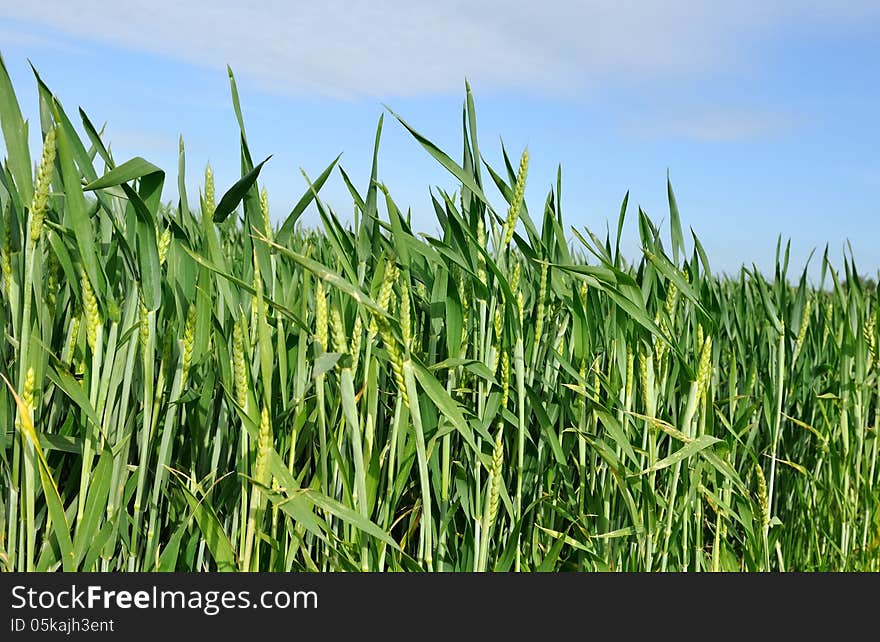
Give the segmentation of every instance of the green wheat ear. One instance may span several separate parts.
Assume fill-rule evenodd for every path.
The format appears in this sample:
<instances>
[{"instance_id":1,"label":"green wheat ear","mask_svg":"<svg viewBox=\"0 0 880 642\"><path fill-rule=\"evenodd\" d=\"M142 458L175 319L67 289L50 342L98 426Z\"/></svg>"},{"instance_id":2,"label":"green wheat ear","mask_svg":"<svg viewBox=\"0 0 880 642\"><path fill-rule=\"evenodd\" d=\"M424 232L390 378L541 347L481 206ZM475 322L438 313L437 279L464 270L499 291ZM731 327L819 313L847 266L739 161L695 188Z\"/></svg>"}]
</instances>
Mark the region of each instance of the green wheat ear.
<instances>
[{"instance_id":1,"label":"green wheat ear","mask_svg":"<svg viewBox=\"0 0 880 642\"><path fill-rule=\"evenodd\" d=\"M515 262L513 266L509 284L512 292L517 292L519 288L519 283L521 275L521 263Z\"/></svg>"},{"instance_id":2,"label":"green wheat ear","mask_svg":"<svg viewBox=\"0 0 880 642\"><path fill-rule=\"evenodd\" d=\"M140 346L144 352L143 357L147 359L146 348L150 333L149 318L149 311L142 301L139 301L139 321L138 332ZM74 317L74 320L78 325L79 317Z\"/></svg>"},{"instance_id":3,"label":"green wheat ear","mask_svg":"<svg viewBox=\"0 0 880 642\"><path fill-rule=\"evenodd\" d=\"M323 351L329 349L328 324L328 307L326 294L323 284L321 280L317 280L315 290L315 338Z\"/></svg>"},{"instance_id":4,"label":"green wheat ear","mask_svg":"<svg viewBox=\"0 0 880 642\"><path fill-rule=\"evenodd\" d=\"M44 142L41 161L38 169L33 200L30 211L30 242L32 247L39 240L48 203L49 191L54 168L56 149L56 140L55 127L48 129Z\"/></svg>"},{"instance_id":5,"label":"green wheat ear","mask_svg":"<svg viewBox=\"0 0 880 642\"><path fill-rule=\"evenodd\" d=\"M385 348L388 354L393 375L397 388L406 407L410 407L410 399L405 380L403 370L403 358L397 345L396 340L392 334L390 325L387 320L378 321L379 327L379 331L382 337Z\"/></svg>"},{"instance_id":6,"label":"green wheat ear","mask_svg":"<svg viewBox=\"0 0 880 642\"><path fill-rule=\"evenodd\" d=\"M46 253L46 276L47 274L45 298L49 308L50 314L54 316L56 309L56 305L59 286L59 275L61 268L54 250L49 247Z\"/></svg>"},{"instance_id":7,"label":"green wheat ear","mask_svg":"<svg viewBox=\"0 0 880 642\"><path fill-rule=\"evenodd\" d=\"M267 190L264 185L260 193L260 206L263 223L266 235L271 241L272 235L272 229L270 216L268 194Z\"/></svg>"},{"instance_id":8,"label":"green wheat ear","mask_svg":"<svg viewBox=\"0 0 880 642\"><path fill-rule=\"evenodd\" d=\"M466 354L468 342L467 337L468 330L470 307L467 294L462 280L459 280L457 286L459 299L461 306L462 326L460 340L462 356Z\"/></svg>"},{"instance_id":9,"label":"green wheat ear","mask_svg":"<svg viewBox=\"0 0 880 642\"><path fill-rule=\"evenodd\" d=\"M168 249L171 242L171 231L170 227L166 227L158 240L158 253L160 265L164 264L166 262Z\"/></svg>"},{"instance_id":10,"label":"green wheat ear","mask_svg":"<svg viewBox=\"0 0 880 642\"><path fill-rule=\"evenodd\" d=\"M94 352L96 349L98 329L102 322L97 300L88 277L84 271L81 278L81 289L83 300L83 310L86 322L87 339L90 349Z\"/></svg>"},{"instance_id":11,"label":"green wheat ear","mask_svg":"<svg viewBox=\"0 0 880 642\"><path fill-rule=\"evenodd\" d=\"M11 217L7 217L3 223L2 238L2 247L0 247L0 270L2 274L4 289L7 298L12 299L12 287L13 279L12 266Z\"/></svg>"},{"instance_id":12,"label":"green wheat ear","mask_svg":"<svg viewBox=\"0 0 880 642\"><path fill-rule=\"evenodd\" d=\"M243 330L240 322L235 322L233 326L233 346L232 350L233 360L234 385L236 396L236 400L239 406L247 412L248 390L248 384L247 367L245 355Z\"/></svg>"},{"instance_id":13,"label":"green wheat ear","mask_svg":"<svg viewBox=\"0 0 880 642\"><path fill-rule=\"evenodd\" d=\"M362 323L360 315L356 315L354 325L352 331L350 353L352 356L352 371L356 372L358 367L360 354L363 331Z\"/></svg>"},{"instance_id":14,"label":"green wheat ear","mask_svg":"<svg viewBox=\"0 0 880 642\"><path fill-rule=\"evenodd\" d=\"M189 372L191 366L193 353L196 323L196 304L189 305L183 337L181 341L182 348L181 385L181 389L185 389Z\"/></svg>"},{"instance_id":15,"label":"green wheat ear","mask_svg":"<svg viewBox=\"0 0 880 642\"><path fill-rule=\"evenodd\" d=\"M257 458L255 468L255 479L264 486L269 486L271 476L268 469L270 453L272 449L272 434L269 413L267 407L263 406L261 412L260 426L258 442Z\"/></svg>"},{"instance_id":16,"label":"green wheat ear","mask_svg":"<svg viewBox=\"0 0 880 642\"><path fill-rule=\"evenodd\" d=\"M410 305L410 292L408 284L408 279L403 275L400 281L401 288L399 312L398 316L401 326L404 349L408 351L410 349L412 341L412 323Z\"/></svg>"},{"instance_id":17,"label":"green wheat ear","mask_svg":"<svg viewBox=\"0 0 880 642\"><path fill-rule=\"evenodd\" d=\"M213 171L209 163L205 170L205 188L204 197L206 209L206 219L210 220L213 216L215 209L215 192Z\"/></svg>"},{"instance_id":18,"label":"green wheat ear","mask_svg":"<svg viewBox=\"0 0 880 642\"><path fill-rule=\"evenodd\" d=\"M866 370L870 370L876 362L876 337L875 324L876 320L873 314L867 317L863 326L863 336L866 343L868 354ZM803 339L800 339L800 343L802 343ZM802 326L806 324L803 322Z\"/></svg>"},{"instance_id":19,"label":"green wheat ear","mask_svg":"<svg viewBox=\"0 0 880 642\"><path fill-rule=\"evenodd\" d=\"M501 407L502 409L506 408L509 397L510 367L510 357L509 352L505 350L501 355L501 379L500 383L501 387Z\"/></svg>"},{"instance_id":20,"label":"green wheat ear","mask_svg":"<svg viewBox=\"0 0 880 642\"><path fill-rule=\"evenodd\" d=\"M711 375L712 371L711 366L712 344L712 340L711 336L706 336L702 344L699 361L697 379L698 387L704 395L705 394L711 381Z\"/></svg>"},{"instance_id":21,"label":"green wheat ear","mask_svg":"<svg viewBox=\"0 0 880 642\"><path fill-rule=\"evenodd\" d=\"M527 175L528 171L529 157L527 148L523 153L520 162L513 194L504 228L505 235L503 241L503 245L506 249L512 240L518 220L523 201Z\"/></svg>"},{"instance_id":22,"label":"green wheat ear","mask_svg":"<svg viewBox=\"0 0 880 642\"><path fill-rule=\"evenodd\" d=\"M758 482L758 489L757 493L759 512L759 517L762 528L766 528L770 523L768 489L766 479L763 471L760 465L755 464L754 468Z\"/></svg>"},{"instance_id":23,"label":"green wheat ear","mask_svg":"<svg viewBox=\"0 0 880 642\"><path fill-rule=\"evenodd\" d=\"M396 267L391 259L387 259L385 263L385 269L377 300L378 307L384 311L388 311L390 306L394 283L396 279L397 271ZM370 322L369 331L371 336L375 336L379 331L377 323L377 316L374 312Z\"/></svg>"},{"instance_id":24,"label":"green wheat ear","mask_svg":"<svg viewBox=\"0 0 880 642\"><path fill-rule=\"evenodd\" d=\"M812 308L812 300L809 296L806 300L801 318L800 326L796 340L795 348L793 353L792 362L796 362L803 346L810 323L810 316Z\"/></svg>"},{"instance_id":25,"label":"green wheat ear","mask_svg":"<svg viewBox=\"0 0 880 642\"><path fill-rule=\"evenodd\" d=\"M22 418L26 414L29 418L33 412L34 408L35 377L33 368L29 367L27 370L23 388L21 394L21 398L23 402L24 406L21 413ZM20 417L18 425L21 427L21 419Z\"/></svg>"},{"instance_id":26,"label":"green wheat ear","mask_svg":"<svg viewBox=\"0 0 880 642\"><path fill-rule=\"evenodd\" d=\"M330 313L330 324L333 338L334 350L339 353L346 354L348 351L347 341L344 327L340 313L338 309L335 306Z\"/></svg>"},{"instance_id":27,"label":"green wheat ear","mask_svg":"<svg viewBox=\"0 0 880 642\"><path fill-rule=\"evenodd\" d=\"M503 461L504 450L503 449L503 429L499 424L494 443L491 472L490 473L489 496L489 506L488 523L490 527L495 523L497 516L501 493Z\"/></svg>"},{"instance_id":28,"label":"green wheat ear","mask_svg":"<svg viewBox=\"0 0 880 642\"><path fill-rule=\"evenodd\" d=\"M481 252L477 252L477 277L479 282L485 285L487 284L487 275L485 269L485 257ZM485 226L483 219L481 217L478 221L477 226L476 237L478 246L485 249L486 245Z\"/></svg>"}]
</instances>

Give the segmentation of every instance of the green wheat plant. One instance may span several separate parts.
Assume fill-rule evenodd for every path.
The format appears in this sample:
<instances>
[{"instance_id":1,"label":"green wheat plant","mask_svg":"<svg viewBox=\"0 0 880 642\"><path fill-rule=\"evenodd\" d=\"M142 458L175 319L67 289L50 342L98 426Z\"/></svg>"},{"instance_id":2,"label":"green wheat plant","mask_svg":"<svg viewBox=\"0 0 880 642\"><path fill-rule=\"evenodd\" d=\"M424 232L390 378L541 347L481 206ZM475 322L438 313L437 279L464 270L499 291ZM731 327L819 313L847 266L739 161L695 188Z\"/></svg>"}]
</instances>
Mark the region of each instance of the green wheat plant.
<instances>
[{"instance_id":1,"label":"green wheat plant","mask_svg":"<svg viewBox=\"0 0 880 642\"><path fill-rule=\"evenodd\" d=\"M779 242L773 275L746 267L731 275L714 274L698 237L685 238L672 187L668 185L668 227L661 229L625 195L612 234L567 226L561 205L562 173L547 194L534 195L528 151L491 160L480 150L473 94L466 86L461 148L445 153L398 115L386 112L455 181L455 190L432 189L426 203L436 220L435 233L421 233L378 173L383 117L378 120L370 176L351 177L336 159L303 178L302 196L284 212L269 211L271 187L259 183L270 150L250 149L234 76L228 76L239 131L230 133L230 154L243 163L239 181L219 187L209 166L196 194L187 190L189 169L182 138L175 176L140 157L118 160L85 111L69 112L37 75L38 122L26 122L5 66L0 60L0 122L3 138L0 196L0 568L7 571L759 571L880 570L880 506L877 427L880 410L877 347L877 290L846 253L840 270L824 252L818 284L789 269L789 247ZM320 193L330 178L342 178L354 206L353 220L341 218ZM624 225L637 225L641 251L628 258L620 252ZM176 201L163 200L169 180L176 181ZM306 210L316 214L316 228L301 225ZM43 145L34 157L28 142L35 132Z\"/></svg>"}]
</instances>

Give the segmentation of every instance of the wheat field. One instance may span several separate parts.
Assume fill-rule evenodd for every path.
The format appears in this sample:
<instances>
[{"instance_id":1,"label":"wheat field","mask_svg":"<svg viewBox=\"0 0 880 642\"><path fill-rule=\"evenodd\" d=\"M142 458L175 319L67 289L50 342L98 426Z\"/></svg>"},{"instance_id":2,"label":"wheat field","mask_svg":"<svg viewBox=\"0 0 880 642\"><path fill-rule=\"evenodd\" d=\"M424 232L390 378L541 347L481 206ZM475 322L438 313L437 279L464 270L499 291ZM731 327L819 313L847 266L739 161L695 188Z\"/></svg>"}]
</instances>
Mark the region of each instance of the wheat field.
<instances>
[{"instance_id":1,"label":"wheat field","mask_svg":"<svg viewBox=\"0 0 880 642\"><path fill-rule=\"evenodd\" d=\"M316 177L304 176L302 197L285 212L270 212L259 164L249 148L234 78L228 75L240 131L242 179L218 189L208 166L197 194L189 192L183 139L178 167L166 171L141 158L115 159L85 111L69 112L37 75L39 122L25 122L6 68L0 60L0 119L4 142L0 189L0 375L0 569L30 571L769 571L880 570L880 498L878 487L877 293L847 253L838 268L825 250L815 284L805 268L789 269L788 246L779 244L774 275L745 267L735 275L716 275L696 234L686 239L671 185L664 230L625 197L610 234L569 226L561 206L562 178L543 199L525 202L529 154L503 152L493 164L480 152L473 95L466 88L461 149L445 153L392 111L385 126L403 127L456 180L457 190L431 190L436 233L421 233L377 172L383 119L379 120L370 179L360 189L336 160ZM355 217L342 219L320 196L329 178L341 177L350 192ZM638 225L639 255L621 255L623 226ZM38 157L29 148L27 130L37 128L44 145ZM300 225L306 210L317 211L317 229ZM179 196L173 203L162 198L172 180Z\"/></svg>"}]
</instances>

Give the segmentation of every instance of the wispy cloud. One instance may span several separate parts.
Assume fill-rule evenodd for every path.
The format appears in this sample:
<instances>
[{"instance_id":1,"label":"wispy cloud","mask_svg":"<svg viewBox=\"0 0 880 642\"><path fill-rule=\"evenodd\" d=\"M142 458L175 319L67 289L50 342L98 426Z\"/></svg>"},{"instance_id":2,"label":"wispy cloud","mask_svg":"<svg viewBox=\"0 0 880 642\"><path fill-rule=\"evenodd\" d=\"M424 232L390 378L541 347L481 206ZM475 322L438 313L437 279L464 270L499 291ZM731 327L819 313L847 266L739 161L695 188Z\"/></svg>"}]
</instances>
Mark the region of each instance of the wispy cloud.
<instances>
[{"instance_id":1,"label":"wispy cloud","mask_svg":"<svg viewBox=\"0 0 880 642\"><path fill-rule=\"evenodd\" d=\"M27 30L23 30L19 28L13 28L12 25L0 23L0 42L4 45L16 45L37 48L44 50L52 50L70 53L82 53L85 49L68 40L63 41L40 33L33 29ZM3 6L4 2L0 2L0 6Z\"/></svg>"},{"instance_id":2,"label":"wispy cloud","mask_svg":"<svg viewBox=\"0 0 880 642\"><path fill-rule=\"evenodd\" d=\"M653 115L647 119L627 121L621 128L623 134L638 140L662 141L673 140L686 140L711 143L740 142L782 134L800 126L803 122L800 117L778 113L745 109L740 110L727 108L720 110L709 109L685 115L679 114L665 117Z\"/></svg>"},{"instance_id":3,"label":"wispy cloud","mask_svg":"<svg viewBox=\"0 0 880 642\"><path fill-rule=\"evenodd\" d=\"M149 52L212 68L233 62L238 73L277 93L312 93L335 96L413 95L457 91L465 74L485 88L564 92L582 90L614 78L698 73L752 62L748 47L778 25L821 24L824 29L880 16L880 5L869 1L789 0L773 3L751 0L724 5L696 0L589 2L513 0L418 2L410 0L329 0L317 3L274 0L254 5L226 0L175 2L168 0L133 0L125 3L103 0L44 0L40 3L0 0L5 15L80 38L138 51Z\"/></svg>"},{"instance_id":4,"label":"wispy cloud","mask_svg":"<svg viewBox=\"0 0 880 642\"><path fill-rule=\"evenodd\" d=\"M148 153L159 153L174 154L178 148L178 141L167 134L144 130L130 129L117 129L109 125L105 130L103 138L107 144L111 144L114 150L121 150L127 153L141 154Z\"/></svg>"}]
</instances>

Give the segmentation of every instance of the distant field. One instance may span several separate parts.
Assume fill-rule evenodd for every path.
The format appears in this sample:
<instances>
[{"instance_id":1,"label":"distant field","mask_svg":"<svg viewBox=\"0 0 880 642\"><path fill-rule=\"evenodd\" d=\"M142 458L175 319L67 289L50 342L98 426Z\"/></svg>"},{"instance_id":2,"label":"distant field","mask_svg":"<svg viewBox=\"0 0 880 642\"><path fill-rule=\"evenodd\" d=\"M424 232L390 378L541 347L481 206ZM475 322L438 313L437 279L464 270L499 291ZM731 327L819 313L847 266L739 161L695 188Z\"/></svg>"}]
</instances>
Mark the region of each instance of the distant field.
<instances>
[{"instance_id":1,"label":"distant field","mask_svg":"<svg viewBox=\"0 0 880 642\"><path fill-rule=\"evenodd\" d=\"M467 89L462 147L447 154L397 118L460 185L455 193L433 190L438 235L417 234L378 171L380 120L371 177L349 177L336 161L308 182L291 212L271 212L257 177L268 149L252 156L231 72L232 104L241 126L242 179L225 191L216 187L209 167L199 194L186 193L184 142L178 168L159 168L143 159L115 159L85 113L66 112L48 87L39 82L40 122L24 123L8 74L0 59L0 119L5 147L0 183L0 374L0 569L13 570L651 571L880 570L880 504L877 427L879 406L876 287L860 278L850 257L838 268L821 256L821 283L809 285L804 272L789 274L787 247L780 247L772 280L747 268L733 278L714 276L697 237L685 239L671 186L665 246L653 222L624 198L617 227L607 236L567 226L558 183L544 199L526 203L527 151L491 165L480 156L473 98ZM346 224L319 197L323 184L338 171L350 189L356 217ZM638 225L643 253L623 258L617 248L623 224ZM296 224L307 207L317 208L322 226L312 231ZM27 129L42 131L42 156L31 158ZM179 202L163 205L162 188L175 181Z\"/></svg>"}]
</instances>

